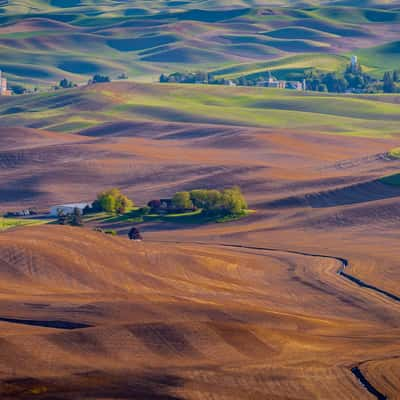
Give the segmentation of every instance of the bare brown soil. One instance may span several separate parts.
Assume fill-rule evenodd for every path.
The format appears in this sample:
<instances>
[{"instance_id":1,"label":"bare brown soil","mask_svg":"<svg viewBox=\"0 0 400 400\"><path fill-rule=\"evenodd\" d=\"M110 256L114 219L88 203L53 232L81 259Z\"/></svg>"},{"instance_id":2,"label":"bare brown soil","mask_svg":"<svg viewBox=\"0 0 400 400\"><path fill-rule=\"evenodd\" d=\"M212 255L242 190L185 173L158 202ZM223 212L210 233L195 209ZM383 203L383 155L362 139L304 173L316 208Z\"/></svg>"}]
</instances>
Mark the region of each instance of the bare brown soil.
<instances>
[{"instance_id":1,"label":"bare brown soil","mask_svg":"<svg viewBox=\"0 0 400 400\"><path fill-rule=\"evenodd\" d=\"M0 204L3 211L33 205L45 209L53 203L89 200L106 187L119 186L139 204L153 198L168 196L177 190L240 184L256 213L238 222L197 226L156 223L143 225L144 243L131 242L123 237L112 238L86 229L49 226L16 229L0 234L0 399L273 399L375 399L350 371L357 365L369 382L389 399L400 399L400 304L375 291L359 286L336 273L342 266L338 258L348 259L347 274L400 297L399 281L398 228L400 218L399 191L376 181L378 177L397 171L400 163L385 156L385 152L397 144L393 139L372 139L204 124L119 122L69 135L22 128L0 128ZM124 234L128 224L115 226Z\"/></svg>"}]
</instances>

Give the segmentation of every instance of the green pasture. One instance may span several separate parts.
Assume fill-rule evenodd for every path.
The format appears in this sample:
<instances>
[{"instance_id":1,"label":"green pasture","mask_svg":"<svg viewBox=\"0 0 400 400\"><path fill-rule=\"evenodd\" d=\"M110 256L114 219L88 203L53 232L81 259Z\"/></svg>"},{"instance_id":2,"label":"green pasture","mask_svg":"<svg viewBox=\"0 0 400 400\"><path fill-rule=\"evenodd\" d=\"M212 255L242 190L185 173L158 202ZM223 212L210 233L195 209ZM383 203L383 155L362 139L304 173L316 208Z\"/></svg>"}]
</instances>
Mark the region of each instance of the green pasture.
<instances>
[{"instance_id":1,"label":"green pasture","mask_svg":"<svg viewBox=\"0 0 400 400\"><path fill-rule=\"evenodd\" d=\"M158 121L196 123L208 123L228 125L264 127L287 129L355 136L383 137L397 134L400 118L399 95L339 95L260 88L253 88L198 85L112 83L88 88L13 97L0 102L0 124L10 126L29 126L33 123L41 128L63 132L76 132L85 127L94 128L107 122L120 121Z\"/></svg>"},{"instance_id":2,"label":"green pasture","mask_svg":"<svg viewBox=\"0 0 400 400\"><path fill-rule=\"evenodd\" d=\"M47 224L49 222L46 220L22 219L14 218L6 218L0 217L0 231L3 231L12 228L24 226L31 226Z\"/></svg>"},{"instance_id":3,"label":"green pasture","mask_svg":"<svg viewBox=\"0 0 400 400\"><path fill-rule=\"evenodd\" d=\"M91 75L99 73L115 78L123 72L135 81L154 82L162 72L205 70L212 71L218 76L235 77L241 74L255 77L269 69L282 79L295 78L308 69L315 68L325 71L342 71L351 54L357 54L368 71L380 75L388 69L398 68L400 63L398 42L390 42L374 24L385 24L389 30L393 24L393 31L400 20L400 11L389 1L326 2L310 1L306 5L283 0L274 2L245 0L215 0L183 2L154 1L116 2L109 0L12 0L0 5L0 49L2 56L1 66L12 84L22 84L30 88L36 87L47 88L65 77L77 83L85 83ZM339 54L332 54L334 50L342 47L343 41L354 47ZM23 27L32 23L32 28Z\"/></svg>"}]
</instances>

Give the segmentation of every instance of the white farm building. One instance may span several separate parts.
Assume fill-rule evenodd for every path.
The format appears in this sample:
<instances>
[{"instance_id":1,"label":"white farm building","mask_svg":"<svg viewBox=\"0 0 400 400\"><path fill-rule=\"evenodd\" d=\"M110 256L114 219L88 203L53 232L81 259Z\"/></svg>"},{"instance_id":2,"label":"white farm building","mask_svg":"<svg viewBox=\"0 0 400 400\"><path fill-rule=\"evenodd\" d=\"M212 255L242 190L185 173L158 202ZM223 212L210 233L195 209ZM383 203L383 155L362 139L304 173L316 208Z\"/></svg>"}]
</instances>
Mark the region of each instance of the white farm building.
<instances>
[{"instance_id":1,"label":"white farm building","mask_svg":"<svg viewBox=\"0 0 400 400\"><path fill-rule=\"evenodd\" d=\"M73 214L74 210L77 209L82 213L84 209L88 206L90 207L92 205L89 203L71 203L73 204L68 204L58 205L51 207L50 211L50 215L54 217L56 217L60 215L60 214L67 215Z\"/></svg>"}]
</instances>

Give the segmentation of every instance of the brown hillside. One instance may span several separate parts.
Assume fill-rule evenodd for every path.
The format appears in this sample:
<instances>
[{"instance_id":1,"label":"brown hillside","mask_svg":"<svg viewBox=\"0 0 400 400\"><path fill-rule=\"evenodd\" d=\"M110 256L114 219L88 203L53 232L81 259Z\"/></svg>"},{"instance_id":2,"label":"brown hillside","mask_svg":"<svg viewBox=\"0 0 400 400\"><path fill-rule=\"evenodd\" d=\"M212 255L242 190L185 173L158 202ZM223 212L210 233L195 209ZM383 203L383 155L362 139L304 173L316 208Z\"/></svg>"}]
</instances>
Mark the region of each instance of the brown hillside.
<instances>
[{"instance_id":1,"label":"brown hillside","mask_svg":"<svg viewBox=\"0 0 400 400\"><path fill-rule=\"evenodd\" d=\"M400 351L395 344L399 325L394 308L377 298L357 291L336 274L339 261L287 253L224 247L216 245L199 246L187 244L134 243L78 228L41 227L11 231L0 235L1 296L0 305L1 330L0 393L4 399L27 398L38 390L41 398L78 399L96 398L195 399L207 397L218 399L253 399L257 398L294 399L301 393L302 398L347 399L370 398L350 372L351 365L372 359L380 361L384 368L397 368L396 360L387 357ZM43 327L47 320L90 326L78 329ZM373 363L363 366L372 381L380 382ZM398 381L393 377L390 386Z\"/></svg>"}]
</instances>

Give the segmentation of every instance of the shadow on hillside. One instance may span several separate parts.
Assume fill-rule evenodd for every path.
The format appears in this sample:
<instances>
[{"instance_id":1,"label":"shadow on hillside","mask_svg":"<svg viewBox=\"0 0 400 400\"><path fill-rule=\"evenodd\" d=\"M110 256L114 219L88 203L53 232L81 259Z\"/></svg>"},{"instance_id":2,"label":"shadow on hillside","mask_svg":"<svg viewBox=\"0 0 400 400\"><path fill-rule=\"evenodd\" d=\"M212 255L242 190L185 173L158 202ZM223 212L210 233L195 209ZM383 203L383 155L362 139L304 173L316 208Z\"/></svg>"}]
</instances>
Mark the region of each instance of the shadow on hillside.
<instances>
[{"instance_id":1,"label":"shadow on hillside","mask_svg":"<svg viewBox=\"0 0 400 400\"><path fill-rule=\"evenodd\" d=\"M297 196L293 196L265 203L260 206L263 208L293 208L300 207L325 208L363 203L392 198L400 197L400 186L388 185L377 180L358 184L330 190Z\"/></svg>"},{"instance_id":2,"label":"shadow on hillside","mask_svg":"<svg viewBox=\"0 0 400 400\"><path fill-rule=\"evenodd\" d=\"M9 379L0 381L0 396L2 400L15 399L21 400L32 398L33 394L42 399L51 400L72 400L82 396L82 392L88 400L98 398L104 399L109 398L147 400L183 400L183 397L176 396L172 392L173 389L183 386L183 379L174 375L161 372L148 372L135 374L129 373L122 375L112 375L102 371L89 371L87 372L73 374L72 376L48 380L25 377Z\"/></svg>"}]
</instances>

